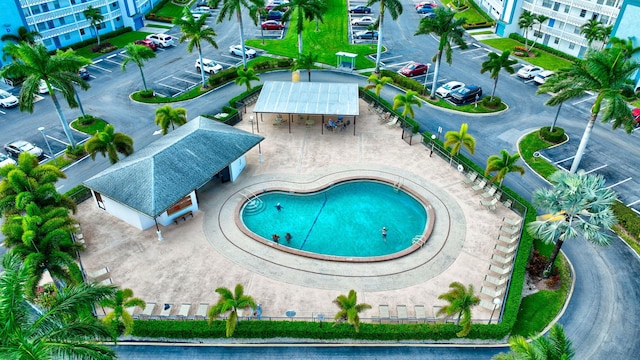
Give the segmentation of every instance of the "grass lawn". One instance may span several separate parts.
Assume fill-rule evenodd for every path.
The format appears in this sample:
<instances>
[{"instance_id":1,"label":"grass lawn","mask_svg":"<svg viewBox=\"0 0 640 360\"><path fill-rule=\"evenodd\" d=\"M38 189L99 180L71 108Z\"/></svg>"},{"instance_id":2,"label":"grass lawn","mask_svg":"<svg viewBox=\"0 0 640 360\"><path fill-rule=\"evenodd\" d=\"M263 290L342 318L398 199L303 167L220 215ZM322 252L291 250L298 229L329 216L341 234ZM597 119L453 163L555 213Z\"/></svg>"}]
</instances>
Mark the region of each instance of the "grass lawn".
<instances>
[{"instance_id":1,"label":"grass lawn","mask_svg":"<svg viewBox=\"0 0 640 360\"><path fill-rule=\"evenodd\" d=\"M194 0L185 5L177 5L170 1L164 6L156 12L156 16L167 17L181 17L185 6L189 7Z\"/></svg>"},{"instance_id":2,"label":"grass lawn","mask_svg":"<svg viewBox=\"0 0 640 360\"><path fill-rule=\"evenodd\" d=\"M525 58L514 56L515 57L526 61L532 64L537 65L549 70L558 70L562 68L566 68L570 66L572 62L534 48L534 51L540 55L536 57ZM518 41L508 38L501 38L497 39L493 39L481 40L481 42L501 51L509 50L513 51L515 46L524 46L524 44Z\"/></svg>"},{"instance_id":3,"label":"grass lawn","mask_svg":"<svg viewBox=\"0 0 640 360\"><path fill-rule=\"evenodd\" d=\"M149 33L137 31L132 31L107 40L101 39L101 43L108 42L117 47L122 48L126 45L140 39L144 39ZM88 46L75 50L76 55L82 56L91 59L98 57L105 54L99 53L95 53L91 51L92 46L93 47L97 45L95 44Z\"/></svg>"},{"instance_id":4,"label":"grass lawn","mask_svg":"<svg viewBox=\"0 0 640 360\"><path fill-rule=\"evenodd\" d=\"M541 157L534 157L533 154L538 151L549 147L553 145L541 139L538 135L538 131L535 131L523 137L518 145L523 160L537 173L546 179L558 169Z\"/></svg>"},{"instance_id":5,"label":"grass lawn","mask_svg":"<svg viewBox=\"0 0 640 360\"><path fill-rule=\"evenodd\" d=\"M467 6L469 7L465 10L456 14L454 18L458 19L463 17L466 18L468 24L479 23L490 21L492 21L492 19L486 17L480 12L472 6ZM443 6L446 6L451 3L451 0L443 0L442 3ZM488 32L491 33L493 32Z\"/></svg>"},{"instance_id":6,"label":"grass lawn","mask_svg":"<svg viewBox=\"0 0 640 360\"><path fill-rule=\"evenodd\" d=\"M377 43L354 45L349 43L348 22L348 14L344 0L327 0L328 10L324 17L324 23L318 24L319 31L315 32L316 26L315 21L306 21L303 30L303 50L304 54L311 52L318 55L318 62L335 66L337 61L336 53L341 51L358 54L356 61L356 68L360 69L373 67L375 64L365 56L376 52ZM286 35L283 40L266 40L263 45L261 39L253 39L245 41L247 45L256 48L267 49L270 53L297 59L298 53L297 41L298 37L296 29L296 19L294 15L287 24ZM388 14L384 20L392 21Z\"/></svg>"},{"instance_id":7,"label":"grass lawn","mask_svg":"<svg viewBox=\"0 0 640 360\"><path fill-rule=\"evenodd\" d=\"M93 123L86 125L82 125L77 121L75 120L69 125L76 130L87 134L92 136L98 131L102 131L107 124L104 120L96 118L96 119Z\"/></svg>"}]
</instances>

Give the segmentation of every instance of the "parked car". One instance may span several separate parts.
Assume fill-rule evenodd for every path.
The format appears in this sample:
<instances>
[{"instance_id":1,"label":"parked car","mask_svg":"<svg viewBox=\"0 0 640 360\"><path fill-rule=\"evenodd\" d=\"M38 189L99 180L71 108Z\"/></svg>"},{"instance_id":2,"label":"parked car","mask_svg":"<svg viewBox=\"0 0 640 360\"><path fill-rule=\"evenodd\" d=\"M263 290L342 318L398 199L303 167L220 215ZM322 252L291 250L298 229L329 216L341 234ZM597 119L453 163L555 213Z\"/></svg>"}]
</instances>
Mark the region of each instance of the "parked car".
<instances>
[{"instance_id":1,"label":"parked car","mask_svg":"<svg viewBox=\"0 0 640 360\"><path fill-rule=\"evenodd\" d=\"M433 13L434 11L434 9L430 6L423 6L425 7L417 8L416 11L418 14L422 14Z\"/></svg>"},{"instance_id":2,"label":"parked car","mask_svg":"<svg viewBox=\"0 0 640 360\"><path fill-rule=\"evenodd\" d=\"M283 4L286 4L290 1L272 0L274 1L269 1L265 7L265 10L269 11L270 10L274 9L274 8ZM282 8L283 11L287 11L289 9L285 8Z\"/></svg>"},{"instance_id":3,"label":"parked car","mask_svg":"<svg viewBox=\"0 0 640 360\"><path fill-rule=\"evenodd\" d=\"M146 39L140 39L142 40L138 40L134 41L134 44L145 46L151 49L151 50L156 51L158 46L152 40Z\"/></svg>"},{"instance_id":4,"label":"parked car","mask_svg":"<svg viewBox=\"0 0 640 360\"><path fill-rule=\"evenodd\" d=\"M464 104L472 102L482 97L482 88L478 86L472 85L468 85L458 88L457 90L450 92L450 99L453 103L458 104Z\"/></svg>"},{"instance_id":5,"label":"parked car","mask_svg":"<svg viewBox=\"0 0 640 360\"><path fill-rule=\"evenodd\" d=\"M378 31L372 30L367 30L363 31L359 31L354 34L354 38L359 39L374 39L372 40L378 39Z\"/></svg>"},{"instance_id":6,"label":"parked car","mask_svg":"<svg viewBox=\"0 0 640 360\"><path fill-rule=\"evenodd\" d=\"M262 22L261 27L264 30L283 30L285 25L278 21L273 20L270 20Z\"/></svg>"},{"instance_id":7,"label":"parked car","mask_svg":"<svg viewBox=\"0 0 640 360\"><path fill-rule=\"evenodd\" d=\"M45 81L41 79L39 82L38 93L41 94L45 94L49 92L48 88Z\"/></svg>"},{"instance_id":8,"label":"parked car","mask_svg":"<svg viewBox=\"0 0 640 360\"><path fill-rule=\"evenodd\" d=\"M34 155L39 159L44 158L44 153L42 149L36 146L29 142L23 140L19 140L8 144L4 145L4 149L7 154L12 157L18 158L21 153L26 152L30 153Z\"/></svg>"},{"instance_id":9,"label":"parked car","mask_svg":"<svg viewBox=\"0 0 640 360\"><path fill-rule=\"evenodd\" d=\"M556 72L548 70L544 70L534 77L534 82L540 85L544 84L548 78L556 74L554 73Z\"/></svg>"},{"instance_id":10,"label":"parked car","mask_svg":"<svg viewBox=\"0 0 640 360\"><path fill-rule=\"evenodd\" d=\"M425 64L411 61L398 71L398 73L404 76L411 77L426 74L428 71L430 64Z\"/></svg>"},{"instance_id":11,"label":"parked car","mask_svg":"<svg viewBox=\"0 0 640 360\"><path fill-rule=\"evenodd\" d=\"M370 16L363 16L365 17L358 18L354 18L351 20L351 24L355 26L368 26L374 24L376 21L376 19Z\"/></svg>"},{"instance_id":12,"label":"parked car","mask_svg":"<svg viewBox=\"0 0 640 360\"><path fill-rule=\"evenodd\" d=\"M530 65L525 65L517 72L517 76L524 79L531 79L533 78L544 70L544 69L538 66Z\"/></svg>"},{"instance_id":13,"label":"parked car","mask_svg":"<svg viewBox=\"0 0 640 360\"><path fill-rule=\"evenodd\" d=\"M371 8L364 5L357 5L359 6L354 6L350 8L349 9L349 13L355 13L370 14L371 12Z\"/></svg>"},{"instance_id":14,"label":"parked car","mask_svg":"<svg viewBox=\"0 0 640 360\"><path fill-rule=\"evenodd\" d=\"M83 80L87 80L90 78L90 74L87 68L85 67L83 67L78 70L78 76L82 78Z\"/></svg>"},{"instance_id":15,"label":"parked car","mask_svg":"<svg viewBox=\"0 0 640 360\"><path fill-rule=\"evenodd\" d=\"M282 11L274 10L272 10L268 12L266 20L272 20L281 21L284 14Z\"/></svg>"},{"instance_id":16,"label":"parked car","mask_svg":"<svg viewBox=\"0 0 640 360\"><path fill-rule=\"evenodd\" d=\"M192 14L200 14L198 15L206 14L210 14L211 8L206 5L200 5L198 6L197 6L193 9L191 9Z\"/></svg>"},{"instance_id":17,"label":"parked car","mask_svg":"<svg viewBox=\"0 0 640 360\"><path fill-rule=\"evenodd\" d=\"M436 3L432 1L423 1L425 2L421 2L415 5L415 9L417 10L418 9L426 6L430 6L430 7L434 8L438 6L437 3Z\"/></svg>"},{"instance_id":18,"label":"parked car","mask_svg":"<svg viewBox=\"0 0 640 360\"><path fill-rule=\"evenodd\" d=\"M10 93L4 90L0 89L0 106L4 108L8 108L18 106L19 102L18 98Z\"/></svg>"},{"instance_id":19,"label":"parked car","mask_svg":"<svg viewBox=\"0 0 640 360\"><path fill-rule=\"evenodd\" d=\"M209 59L203 58L203 64L204 72L208 73L211 75L217 73L223 69L222 65L219 64L214 61ZM201 72L200 59L196 59L195 63L195 67L198 72Z\"/></svg>"},{"instance_id":20,"label":"parked car","mask_svg":"<svg viewBox=\"0 0 640 360\"><path fill-rule=\"evenodd\" d=\"M8 165L16 165L17 162L13 159L5 155L0 153L0 168L1 168Z\"/></svg>"},{"instance_id":21,"label":"parked car","mask_svg":"<svg viewBox=\"0 0 640 360\"><path fill-rule=\"evenodd\" d=\"M241 57L243 56L242 51L242 49L240 45L234 45L229 47L230 54ZM257 56L256 50L245 47L245 54L247 58L252 58Z\"/></svg>"},{"instance_id":22,"label":"parked car","mask_svg":"<svg viewBox=\"0 0 640 360\"><path fill-rule=\"evenodd\" d=\"M445 98L449 97L451 92L465 86L466 85L462 82L458 81L450 81L439 87L438 87L436 91L436 95Z\"/></svg>"},{"instance_id":23,"label":"parked car","mask_svg":"<svg viewBox=\"0 0 640 360\"><path fill-rule=\"evenodd\" d=\"M632 114L634 118L635 122L634 124L635 128L640 128L640 108L635 108L633 109L632 110Z\"/></svg>"},{"instance_id":24,"label":"parked car","mask_svg":"<svg viewBox=\"0 0 640 360\"><path fill-rule=\"evenodd\" d=\"M146 39L150 40L154 43L160 48L164 48L175 45L175 42L172 36L166 34L162 34L160 33L158 34L152 34L147 36Z\"/></svg>"}]
</instances>

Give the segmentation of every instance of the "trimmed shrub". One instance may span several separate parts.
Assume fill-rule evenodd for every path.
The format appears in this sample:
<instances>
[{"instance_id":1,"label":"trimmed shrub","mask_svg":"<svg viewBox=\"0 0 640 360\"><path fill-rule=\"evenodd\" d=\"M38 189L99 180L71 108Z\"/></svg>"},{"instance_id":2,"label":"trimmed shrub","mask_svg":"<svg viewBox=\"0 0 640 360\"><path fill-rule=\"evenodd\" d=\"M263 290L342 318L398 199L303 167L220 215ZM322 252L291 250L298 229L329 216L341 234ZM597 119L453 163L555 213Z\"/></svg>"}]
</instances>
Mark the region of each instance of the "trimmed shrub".
<instances>
[{"instance_id":1,"label":"trimmed shrub","mask_svg":"<svg viewBox=\"0 0 640 360\"><path fill-rule=\"evenodd\" d=\"M139 91L140 96L143 98L150 98L154 97L155 93L153 89L146 89L148 90L143 90Z\"/></svg>"},{"instance_id":2,"label":"trimmed shrub","mask_svg":"<svg viewBox=\"0 0 640 360\"><path fill-rule=\"evenodd\" d=\"M491 97L492 96L487 96L482 99L481 104L486 108L494 109L499 107L502 103L502 101L500 97L495 96Z\"/></svg>"},{"instance_id":3,"label":"trimmed shrub","mask_svg":"<svg viewBox=\"0 0 640 360\"><path fill-rule=\"evenodd\" d=\"M79 116L77 119L80 125L85 126L87 126L93 124L96 120L97 118L89 114L85 114L84 116Z\"/></svg>"},{"instance_id":4,"label":"trimmed shrub","mask_svg":"<svg viewBox=\"0 0 640 360\"><path fill-rule=\"evenodd\" d=\"M90 189L82 185L78 185L63 194L76 202L76 204L78 204L91 197L91 193Z\"/></svg>"},{"instance_id":5,"label":"trimmed shrub","mask_svg":"<svg viewBox=\"0 0 640 360\"><path fill-rule=\"evenodd\" d=\"M65 51L68 49L72 49L76 50L92 44L97 44L97 38L93 37L93 38L88 39L74 44L66 47L60 48L61 51ZM103 42L107 40L128 32L132 31L132 27L126 27L119 29L103 35L100 37ZM49 53L54 55L57 50L54 50Z\"/></svg>"},{"instance_id":6,"label":"trimmed shrub","mask_svg":"<svg viewBox=\"0 0 640 360\"><path fill-rule=\"evenodd\" d=\"M76 159L80 156L82 156L85 152L84 147L82 146L78 146L74 148L70 145L68 145L65 150L65 155L70 158L72 159Z\"/></svg>"},{"instance_id":7,"label":"trimmed shrub","mask_svg":"<svg viewBox=\"0 0 640 360\"><path fill-rule=\"evenodd\" d=\"M569 60L573 62L577 62L581 60L573 56L547 46L536 42L533 47L536 48L559 57ZM525 38L517 33L511 33L508 37L524 44L525 42Z\"/></svg>"},{"instance_id":8,"label":"trimmed shrub","mask_svg":"<svg viewBox=\"0 0 640 360\"><path fill-rule=\"evenodd\" d=\"M640 237L640 216L631 209L619 201L617 201L613 204L612 209L618 221L618 225L624 228L630 236L632 236L637 242Z\"/></svg>"},{"instance_id":9,"label":"trimmed shrub","mask_svg":"<svg viewBox=\"0 0 640 360\"><path fill-rule=\"evenodd\" d=\"M558 127L554 127L553 132L550 131L550 126L545 126L540 129L539 133L541 138L546 141L550 142L554 144L557 144L565 140L565 132L563 128Z\"/></svg>"}]
</instances>

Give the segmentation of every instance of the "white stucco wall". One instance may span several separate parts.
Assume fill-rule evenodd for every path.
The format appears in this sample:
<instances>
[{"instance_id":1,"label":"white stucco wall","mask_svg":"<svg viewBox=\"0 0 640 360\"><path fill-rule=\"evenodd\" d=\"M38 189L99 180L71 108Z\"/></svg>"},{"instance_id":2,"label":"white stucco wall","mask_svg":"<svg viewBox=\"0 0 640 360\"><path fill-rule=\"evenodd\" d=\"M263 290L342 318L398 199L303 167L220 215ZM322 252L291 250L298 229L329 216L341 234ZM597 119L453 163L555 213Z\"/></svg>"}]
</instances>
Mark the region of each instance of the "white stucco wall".
<instances>
[{"instance_id":1,"label":"white stucco wall","mask_svg":"<svg viewBox=\"0 0 640 360\"><path fill-rule=\"evenodd\" d=\"M115 201L101 194L102 202L104 204L103 209L99 206L94 193L92 190L93 199L97 206L108 213L141 230L144 230L155 225L153 219Z\"/></svg>"},{"instance_id":2,"label":"white stucco wall","mask_svg":"<svg viewBox=\"0 0 640 360\"><path fill-rule=\"evenodd\" d=\"M235 181L246 166L246 159L244 155L243 155L232 163L229 167L230 179L233 183Z\"/></svg>"}]
</instances>

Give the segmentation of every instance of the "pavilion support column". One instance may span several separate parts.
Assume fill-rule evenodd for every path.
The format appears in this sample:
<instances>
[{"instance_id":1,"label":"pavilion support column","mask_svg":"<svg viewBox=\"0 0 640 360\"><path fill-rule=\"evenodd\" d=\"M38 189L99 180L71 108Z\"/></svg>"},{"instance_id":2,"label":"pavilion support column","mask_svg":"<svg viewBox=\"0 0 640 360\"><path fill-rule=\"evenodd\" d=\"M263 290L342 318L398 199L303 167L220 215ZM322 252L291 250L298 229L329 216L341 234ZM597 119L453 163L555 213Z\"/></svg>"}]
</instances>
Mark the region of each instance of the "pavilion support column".
<instances>
[{"instance_id":1,"label":"pavilion support column","mask_svg":"<svg viewBox=\"0 0 640 360\"><path fill-rule=\"evenodd\" d=\"M357 116L354 115L353 134L355 137L356 133L356 120Z\"/></svg>"},{"instance_id":2,"label":"pavilion support column","mask_svg":"<svg viewBox=\"0 0 640 360\"><path fill-rule=\"evenodd\" d=\"M322 114L321 117L321 134L323 134L324 126L324 114Z\"/></svg>"},{"instance_id":3,"label":"pavilion support column","mask_svg":"<svg viewBox=\"0 0 640 360\"><path fill-rule=\"evenodd\" d=\"M289 114L289 120L288 118L289 122L288 120L289 126L289 132L291 135L291 126L292 118L292 114Z\"/></svg>"}]
</instances>

